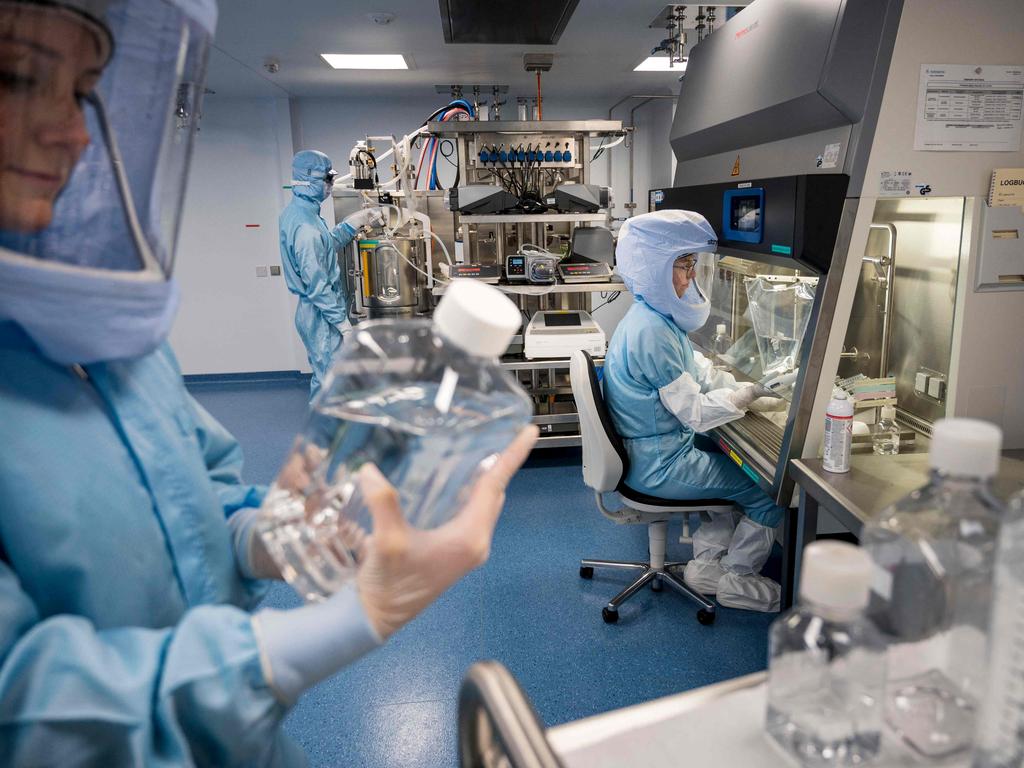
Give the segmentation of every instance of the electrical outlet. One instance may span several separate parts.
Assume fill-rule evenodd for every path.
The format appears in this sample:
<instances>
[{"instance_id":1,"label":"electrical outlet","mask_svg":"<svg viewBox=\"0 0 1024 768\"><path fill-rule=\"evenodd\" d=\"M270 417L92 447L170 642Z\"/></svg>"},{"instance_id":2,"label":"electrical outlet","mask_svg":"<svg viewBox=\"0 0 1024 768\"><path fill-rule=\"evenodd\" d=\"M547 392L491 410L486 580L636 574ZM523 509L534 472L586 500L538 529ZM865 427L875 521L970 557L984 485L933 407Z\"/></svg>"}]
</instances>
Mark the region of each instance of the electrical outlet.
<instances>
[{"instance_id":1,"label":"electrical outlet","mask_svg":"<svg viewBox=\"0 0 1024 768\"><path fill-rule=\"evenodd\" d=\"M256 266L256 278L265 278L269 277L270 271L267 266Z\"/></svg>"},{"instance_id":2,"label":"electrical outlet","mask_svg":"<svg viewBox=\"0 0 1024 768\"><path fill-rule=\"evenodd\" d=\"M276 265L270 265L270 276L281 276L281 267Z\"/></svg>"}]
</instances>

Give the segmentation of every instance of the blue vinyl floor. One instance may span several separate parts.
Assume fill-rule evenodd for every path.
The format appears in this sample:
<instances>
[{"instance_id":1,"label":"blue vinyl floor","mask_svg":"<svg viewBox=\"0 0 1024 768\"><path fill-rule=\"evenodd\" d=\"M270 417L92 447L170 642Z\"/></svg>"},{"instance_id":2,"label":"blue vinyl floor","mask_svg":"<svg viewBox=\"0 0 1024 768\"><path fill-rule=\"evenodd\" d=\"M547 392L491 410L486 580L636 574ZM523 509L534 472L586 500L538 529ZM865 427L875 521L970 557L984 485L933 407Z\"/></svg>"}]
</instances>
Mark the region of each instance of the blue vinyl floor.
<instances>
[{"instance_id":1,"label":"blue vinyl floor","mask_svg":"<svg viewBox=\"0 0 1024 768\"><path fill-rule=\"evenodd\" d=\"M289 715L285 729L306 749L312 766L452 768L456 765L456 701L460 681L467 668L478 659L497 659L513 672L546 724L554 725L759 670L765 666L768 627L773 616L720 608L715 626L699 626L693 606L669 590L656 594L646 590L621 608L618 625L603 624L600 607L627 583L628 576L597 572L591 582L578 576L578 558L644 559L648 553L644 526L619 526L601 517L582 479L578 451L537 451L511 483L490 560L378 650L306 694ZM308 381L280 379L251 383L189 383L193 394L240 439L246 454L246 479L270 483L304 418ZM266 602L278 608L299 604L293 593L283 584L272 591ZM670 528L669 559L687 559L689 548L674 541L679 531ZM779 562L776 554L765 571L778 579Z\"/></svg>"}]
</instances>

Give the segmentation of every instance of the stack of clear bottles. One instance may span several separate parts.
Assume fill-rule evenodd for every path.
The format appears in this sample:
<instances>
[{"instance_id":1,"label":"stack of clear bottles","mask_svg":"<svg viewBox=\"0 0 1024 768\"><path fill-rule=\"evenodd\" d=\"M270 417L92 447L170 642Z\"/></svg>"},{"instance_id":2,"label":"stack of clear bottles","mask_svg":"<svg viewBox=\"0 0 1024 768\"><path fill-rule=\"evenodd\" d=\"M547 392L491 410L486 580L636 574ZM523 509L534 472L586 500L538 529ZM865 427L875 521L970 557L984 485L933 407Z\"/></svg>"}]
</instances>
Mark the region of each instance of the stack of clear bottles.
<instances>
[{"instance_id":1,"label":"stack of clear bottles","mask_svg":"<svg viewBox=\"0 0 1024 768\"><path fill-rule=\"evenodd\" d=\"M434 315L434 320L400 320L362 323L347 337L303 430L266 498L258 529L266 548L288 582L308 601L324 600L356 577L367 537L372 534L372 518L359 492L358 472L364 464L375 464L399 492L405 518L415 527L425 529L444 525L463 505L483 462L506 448L532 417L532 403L520 386L497 362L521 323L519 310L496 289L476 281L462 280L452 282Z\"/></svg>"},{"instance_id":2,"label":"stack of clear bottles","mask_svg":"<svg viewBox=\"0 0 1024 768\"><path fill-rule=\"evenodd\" d=\"M875 564L869 615L888 643L884 718L894 733L920 760L935 762L964 757L973 744L977 715L987 683L987 637L992 609L993 566L1002 508L991 492L990 482L998 470L1002 433L990 424L963 418L937 421L932 434L930 482L890 508L865 527L860 542Z\"/></svg>"},{"instance_id":3,"label":"stack of clear bottles","mask_svg":"<svg viewBox=\"0 0 1024 768\"><path fill-rule=\"evenodd\" d=\"M972 768L1018 768L1024 764L1024 494L1019 494L1009 503L1009 510L1001 529L996 563L995 602L989 642L990 672L986 698L982 707Z\"/></svg>"},{"instance_id":4,"label":"stack of clear bottles","mask_svg":"<svg viewBox=\"0 0 1024 768\"><path fill-rule=\"evenodd\" d=\"M799 605L776 620L770 631L767 730L776 743L802 766L823 767L865 765L875 761L881 752L884 675L884 641L863 612L867 605L872 572L870 557L853 545L833 540L809 544L804 554Z\"/></svg>"}]
</instances>

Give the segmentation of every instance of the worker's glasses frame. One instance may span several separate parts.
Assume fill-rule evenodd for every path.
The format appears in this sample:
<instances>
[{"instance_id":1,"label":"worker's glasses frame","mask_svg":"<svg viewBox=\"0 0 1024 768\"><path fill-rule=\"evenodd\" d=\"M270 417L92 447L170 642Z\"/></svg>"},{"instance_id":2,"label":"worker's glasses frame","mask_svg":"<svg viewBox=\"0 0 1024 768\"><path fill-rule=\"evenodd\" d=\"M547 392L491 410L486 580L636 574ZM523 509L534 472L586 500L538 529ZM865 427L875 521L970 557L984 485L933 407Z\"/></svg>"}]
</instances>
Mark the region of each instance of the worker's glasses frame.
<instances>
[{"instance_id":1,"label":"worker's glasses frame","mask_svg":"<svg viewBox=\"0 0 1024 768\"><path fill-rule=\"evenodd\" d=\"M692 256L676 261L673 265L673 269L684 271L688 274L693 274L695 271L697 260L696 256Z\"/></svg>"}]
</instances>

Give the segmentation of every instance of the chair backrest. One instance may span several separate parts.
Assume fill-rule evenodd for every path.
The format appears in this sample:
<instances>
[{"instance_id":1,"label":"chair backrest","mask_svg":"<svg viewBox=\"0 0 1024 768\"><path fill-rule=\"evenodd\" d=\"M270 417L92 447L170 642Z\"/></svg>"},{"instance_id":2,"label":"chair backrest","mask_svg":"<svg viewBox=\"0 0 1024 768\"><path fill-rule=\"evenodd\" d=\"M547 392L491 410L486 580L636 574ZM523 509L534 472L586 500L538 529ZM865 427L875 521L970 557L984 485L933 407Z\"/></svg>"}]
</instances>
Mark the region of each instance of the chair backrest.
<instances>
[{"instance_id":1,"label":"chair backrest","mask_svg":"<svg viewBox=\"0 0 1024 768\"><path fill-rule=\"evenodd\" d=\"M580 350L572 354L570 362L570 382L579 417L582 446L584 482L596 492L609 492L617 489L628 471L629 461L625 447L616 431L604 400L593 359L587 352Z\"/></svg>"}]
</instances>

